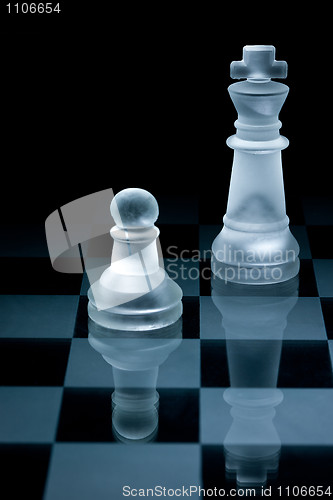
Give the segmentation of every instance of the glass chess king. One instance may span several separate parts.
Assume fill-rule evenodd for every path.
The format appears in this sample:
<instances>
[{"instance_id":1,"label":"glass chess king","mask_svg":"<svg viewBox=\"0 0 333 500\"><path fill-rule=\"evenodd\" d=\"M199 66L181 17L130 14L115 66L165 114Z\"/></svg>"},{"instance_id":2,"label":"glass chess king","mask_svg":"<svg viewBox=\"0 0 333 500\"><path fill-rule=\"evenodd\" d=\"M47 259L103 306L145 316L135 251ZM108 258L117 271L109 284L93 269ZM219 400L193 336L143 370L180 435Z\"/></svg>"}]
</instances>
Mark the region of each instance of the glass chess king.
<instances>
[{"instance_id":1,"label":"glass chess king","mask_svg":"<svg viewBox=\"0 0 333 500\"><path fill-rule=\"evenodd\" d=\"M224 225L212 244L212 270L215 275L227 281L252 284L278 283L288 280L297 275L299 268L299 245L289 229L289 219L286 214L285 200L281 156L281 151L288 146L288 139L280 135L279 130L282 124L278 117L280 111L289 91L288 86L270 79L275 78L287 78L287 62L275 60L275 48L270 45L253 45L243 47L243 61L232 61L230 74L232 79L246 79L229 86L228 91L238 113L238 118L235 123L236 134L228 138L227 145L234 150L234 157L228 198L227 211L223 219Z\"/></svg>"}]
</instances>

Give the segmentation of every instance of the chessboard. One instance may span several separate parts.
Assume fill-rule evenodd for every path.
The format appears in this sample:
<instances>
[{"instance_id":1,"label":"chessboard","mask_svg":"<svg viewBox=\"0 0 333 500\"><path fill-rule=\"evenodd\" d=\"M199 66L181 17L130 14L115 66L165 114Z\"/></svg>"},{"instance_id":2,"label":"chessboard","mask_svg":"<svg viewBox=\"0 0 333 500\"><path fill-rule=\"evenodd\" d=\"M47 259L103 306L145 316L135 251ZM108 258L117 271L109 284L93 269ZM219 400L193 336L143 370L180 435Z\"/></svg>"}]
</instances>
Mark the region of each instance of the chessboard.
<instances>
[{"instance_id":1,"label":"chessboard","mask_svg":"<svg viewBox=\"0 0 333 500\"><path fill-rule=\"evenodd\" d=\"M235 468L244 466L247 472L255 467L265 469L265 452L258 458L239 443L239 455L244 451L244 460L229 457L227 466L225 445L234 423L233 409L224 392L233 385L230 373L230 338L221 313L212 300L209 250L214 238L221 229L223 213L212 216L205 204L189 194L181 197L159 199L160 216L157 222L166 271L183 289L182 335L177 346L159 366L156 386L159 396L157 430L149 440L122 439L113 430L111 397L115 386L112 368L88 341L87 289L89 285L86 275L58 273L52 268L47 249L43 221L35 225L2 225L1 262L2 266L0 308L1 312L0 345L0 453L2 498L118 500L136 493L159 487L175 495L185 488L200 487L211 493L214 488L223 489L228 497L236 486ZM281 329L281 341L276 388L282 396L267 424L275 437L275 466L267 467L266 487L290 489L313 486L327 492L332 483L333 453L333 223L333 200L328 198L288 199L287 208L291 230L300 245L300 271L297 295ZM192 498L199 498L199 493L192 489Z\"/></svg>"}]
</instances>

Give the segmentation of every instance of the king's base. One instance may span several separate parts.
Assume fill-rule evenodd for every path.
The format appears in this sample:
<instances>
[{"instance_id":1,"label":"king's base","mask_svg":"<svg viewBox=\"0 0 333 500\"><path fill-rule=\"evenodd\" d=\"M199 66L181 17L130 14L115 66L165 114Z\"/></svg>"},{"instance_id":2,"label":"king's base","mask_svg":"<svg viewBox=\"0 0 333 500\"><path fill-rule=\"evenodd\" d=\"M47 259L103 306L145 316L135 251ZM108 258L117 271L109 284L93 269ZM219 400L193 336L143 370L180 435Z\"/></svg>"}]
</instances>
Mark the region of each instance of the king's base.
<instances>
[{"instance_id":1,"label":"king's base","mask_svg":"<svg viewBox=\"0 0 333 500\"><path fill-rule=\"evenodd\" d=\"M148 331L163 328L176 322L182 316L182 292L179 286L166 275L161 284L154 289L132 300L126 301L126 294L121 294L122 302L115 306L105 309L98 308L91 287L88 291L88 314L91 320L104 327L115 330L128 331ZM128 294L130 298L134 295Z\"/></svg>"},{"instance_id":2,"label":"king's base","mask_svg":"<svg viewBox=\"0 0 333 500\"><path fill-rule=\"evenodd\" d=\"M221 279L227 282L233 282L242 284L261 285L281 283L295 277L299 271L299 245L287 226L270 232L263 231L263 225L257 225L256 231L242 231L233 229L225 225L212 243L212 258L211 262L212 272Z\"/></svg>"},{"instance_id":3,"label":"king's base","mask_svg":"<svg viewBox=\"0 0 333 500\"><path fill-rule=\"evenodd\" d=\"M225 282L232 282L242 284L255 284L260 285L280 283L294 278L299 272L300 263L298 256L295 260L281 264L259 265L250 267L246 266L242 263L232 264L221 262L212 253L211 267L213 274Z\"/></svg>"}]
</instances>

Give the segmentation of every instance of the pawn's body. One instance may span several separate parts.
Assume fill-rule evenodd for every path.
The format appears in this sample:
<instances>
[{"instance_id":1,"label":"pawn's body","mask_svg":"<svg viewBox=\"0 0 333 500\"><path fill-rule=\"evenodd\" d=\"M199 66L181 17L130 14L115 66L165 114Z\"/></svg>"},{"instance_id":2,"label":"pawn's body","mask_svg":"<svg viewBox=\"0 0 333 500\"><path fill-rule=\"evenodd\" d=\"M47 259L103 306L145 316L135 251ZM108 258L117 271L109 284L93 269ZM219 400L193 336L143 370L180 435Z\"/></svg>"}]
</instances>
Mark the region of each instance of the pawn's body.
<instances>
[{"instance_id":1,"label":"pawn's body","mask_svg":"<svg viewBox=\"0 0 333 500\"><path fill-rule=\"evenodd\" d=\"M289 89L285 84L271 81L271 77L286 78L287 66L285 61L274 61L275 49L271 46L245 46L243 54L244 60L231 64L231 78L247 78L247 80L229 86L229 93L238 113L238 118L235 124L237 133L228 139L227 143L234 151L234 157L227 210L224 220L224 227L213 243L212 271L221 279L242 283L265 284L285 281L295 276L299 269L299 247L289 228L289 220L286 214L281 157L281 150L288 146L288 140L279 133L281 123L278 119L278 115L288 93Z\"/></svg>"},{"instance_id":2,"label":"pawn's body","mask_svg":"<svg viewBox=\"0 0 333 500\"><path fill-rule=\"evenodd\" d=\"M111 213L116 223L110 232L114 242L110 267L105 270L98 281L93 284L88 292L89 301L88 314L92 320L108 328L124 330L144 330L161 328L175 322L182 315L182 292L179 286L171 280L163 268L163 260L158 251L157 240L160 231L153 225L158 216L158 206L154 197L143 189L129 188L122 191L116 195L111 204Z\"/></svg>"}]
</instances>

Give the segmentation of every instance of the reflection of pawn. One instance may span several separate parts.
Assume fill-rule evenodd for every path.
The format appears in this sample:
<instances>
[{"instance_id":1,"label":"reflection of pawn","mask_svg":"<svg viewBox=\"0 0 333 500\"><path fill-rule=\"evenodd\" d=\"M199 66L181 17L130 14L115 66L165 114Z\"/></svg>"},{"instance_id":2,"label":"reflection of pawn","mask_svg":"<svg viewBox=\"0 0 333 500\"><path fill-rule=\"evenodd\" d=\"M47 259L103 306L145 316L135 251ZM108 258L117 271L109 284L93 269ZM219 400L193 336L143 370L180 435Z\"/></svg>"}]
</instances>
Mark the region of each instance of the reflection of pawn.
<instances>
[{"instance_id":1,"label":"reflection of pawn","mask_svg":"<svg viewBox=\"0 0 333 500\"><path fill-rule=\"evenodd\" d=\"M156 388L159 366L164 363L173 350L178 348L181 342L182 331L182 322L181 317L177 322L164 328L155 330L130 332L124 337L124 332L107 329L90 320L88 324L89 330L89 335L88 339L91 346L102 355L103 359L112 366L115 388L112 398L112 421L114 434L117 439L124 442L144 442L153 440L157 432L158 424L158 409L159 395Z\"/></svg>"},{"instance_id":2,"label":"reflection of pawn","mask_svg":"<svg viewBox=\"0 0 333 500\"><path fill-rule=\"evenodd\" d=\"M136 371L129 371L113 366L113 375L115 383L115 390L112 396L112 407L113 405L112 420L113 430L117 439L124 442L131 441L152 441L157 433L158 423L158 411L159 395L155 388L158 370L158 368L148 369L142 372Z\"/></svg>"},{"instance_id":3,"label":"reflection of pawn","mask_svg":"<svg viewBox=\"0 0 333 500\"><path fill-rule=\"evenodd\" d=\"M135 188L129 188L118 193L111 202L111 213L116 224L110 232L114 242L110 267L105 270L98 281L93 284L88 292L89 301L88 312L91 319L108 328L123 330L144 330L161 328L175 322L182 315L182 292L180 288L167 274L162 267L164 262L157 246L159 231L154 224L158 216L158 206L154 197L146 190Z\"/></svg>"}]
</instances>

